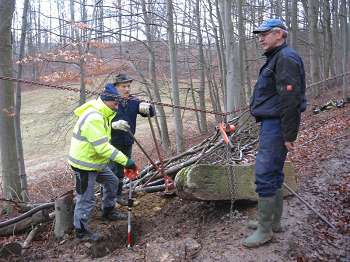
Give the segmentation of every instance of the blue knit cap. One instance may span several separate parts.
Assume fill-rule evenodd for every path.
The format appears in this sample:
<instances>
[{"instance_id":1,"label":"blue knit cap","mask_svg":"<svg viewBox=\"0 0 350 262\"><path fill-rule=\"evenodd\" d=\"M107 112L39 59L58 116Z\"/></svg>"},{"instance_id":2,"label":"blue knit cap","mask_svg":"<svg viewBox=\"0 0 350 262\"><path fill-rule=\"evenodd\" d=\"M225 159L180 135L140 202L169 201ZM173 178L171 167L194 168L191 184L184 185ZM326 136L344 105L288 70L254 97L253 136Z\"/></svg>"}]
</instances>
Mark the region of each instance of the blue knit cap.
<instances>
[{"instance_id":1,"label":"blue knit cap","mask_svg":"<svg viewBox=\"0 0 350 262\"><path fill-rule=\"evenodd\" d=\"M258 28L256 28L253 32L254 34L258 34L264 32L270 31L272 29L277 27L283 29L283 30L287 30L286 26L284 24L281 19L273 18L275 19L268 19L264 21L260 24Z\"/></svg>"},{"instance_id":2,"label":"blue knit cap","mask_svg":"<svg viewBox=\"0 0 350 262\"><path fill-rule=\"evenodd\" d=\"M106 101L118 101L120 100L120 96L116 88L113 84L110 83L106 85L104 90L101 92L100 96L101 100Z\"/></svg>"}]
</instances>

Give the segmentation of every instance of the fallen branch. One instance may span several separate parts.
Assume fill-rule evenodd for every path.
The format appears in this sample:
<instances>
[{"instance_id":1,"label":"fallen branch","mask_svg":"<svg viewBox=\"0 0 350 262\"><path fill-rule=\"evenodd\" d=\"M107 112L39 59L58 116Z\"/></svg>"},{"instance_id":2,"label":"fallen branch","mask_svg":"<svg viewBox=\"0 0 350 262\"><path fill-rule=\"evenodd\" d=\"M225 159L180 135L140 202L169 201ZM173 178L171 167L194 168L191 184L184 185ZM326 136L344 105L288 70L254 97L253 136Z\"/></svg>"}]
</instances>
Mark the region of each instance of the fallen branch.
<instances>
[{"instance_id":1,"label":"fallen branch","mask_svg":"<svg viewBox=\"0 0 350 262\"><path fill-rule=\"evenodd\" d=\"M25 213L17 217L4 221L0 223L0 228L6 227L7 226L18 222L26 218L30 217L34 214L41 210L46 209L53 208L54 206L54 202L49 202L51 203L46 203L36 207Z\"/></svg>"}]
</instances>

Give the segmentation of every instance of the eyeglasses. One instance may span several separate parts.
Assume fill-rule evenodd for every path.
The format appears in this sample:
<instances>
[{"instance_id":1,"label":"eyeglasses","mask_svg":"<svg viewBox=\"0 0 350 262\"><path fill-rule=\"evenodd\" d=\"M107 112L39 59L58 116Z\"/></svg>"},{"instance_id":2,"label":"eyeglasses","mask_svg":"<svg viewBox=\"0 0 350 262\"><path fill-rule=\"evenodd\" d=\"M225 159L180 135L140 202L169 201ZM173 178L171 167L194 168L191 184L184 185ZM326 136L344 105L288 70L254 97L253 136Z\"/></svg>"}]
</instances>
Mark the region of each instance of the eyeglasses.
<instances>
[{"instance_id":1,"label":"eyeglasses","mask_svg":"<svg viewBox=\"0 0 350 262\"><path fill-rule=\"evenodd\" d=\"M272 30L268 30L270 31L263 32L258 34L258 38L263 38L267 36L274 31Z\"/></svg>"}]
</instances>

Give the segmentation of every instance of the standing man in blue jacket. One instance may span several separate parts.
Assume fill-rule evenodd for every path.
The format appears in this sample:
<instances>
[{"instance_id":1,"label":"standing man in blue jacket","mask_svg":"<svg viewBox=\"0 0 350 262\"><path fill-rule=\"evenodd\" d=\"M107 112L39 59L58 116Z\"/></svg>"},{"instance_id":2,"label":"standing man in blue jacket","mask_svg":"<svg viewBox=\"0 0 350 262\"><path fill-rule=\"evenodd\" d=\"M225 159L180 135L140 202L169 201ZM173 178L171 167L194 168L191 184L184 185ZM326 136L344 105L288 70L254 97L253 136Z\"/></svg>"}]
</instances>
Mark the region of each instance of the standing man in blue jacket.
<instances>
[{"instance_id":1,"label":"standing man in blue jacket","mask_svg":"<svg viewBox=\"0 0 350 262\"><path fill-rule=\"evenodd\" d=\"M250 103L250 109L251 113L261 125L259 136L259 147L256 159L256 168L255 172L256 180L256 191L259 197L258 202L258 221L255 225L256 230L253 234L244 240L243 245L247 247L257 247L271 240L274 232L282 232L281 219L283 208L283 194L282 187L284 179L283 168L287 152L294 150L294 141L296 140L300 123L301 113L306 109L305 88L305 75L303 62L299 55L292 49L287 46L286 39L288 34L287 29L280 19L268 19L263 22L253 33L258 35L259 42L263 50L267 60L260 70L258 79L254 88ZM253 222L250 227L255 227Z\"/></svg>"},{"instance_id":2,"label":"standing man in blue jacket","mask_svg":"<svg viewBox=\"0 0 350 262\"><path fill-rule=\"evenodd\" d=\"M130 94L131 86L133 79L126 74L117 74L114 84L118 92L125 100L118 104L117 114L112 121L113 122L111 134L111 144L127 156L130 157L132 153L132 146L134 142L134 138L127 132L128 128L134 135L136 130L136 123L137 115L139 114L144 117L153 117L155 114L155 110L154 106L146 102L142 102L136 97ZM110 167L120 180L122 182L124 166L111 162ZM117 198L117 202L122 205L127 205L127 200L121 197L122 187L122 183L119 182Z\"/></svg>"}]
</instances>

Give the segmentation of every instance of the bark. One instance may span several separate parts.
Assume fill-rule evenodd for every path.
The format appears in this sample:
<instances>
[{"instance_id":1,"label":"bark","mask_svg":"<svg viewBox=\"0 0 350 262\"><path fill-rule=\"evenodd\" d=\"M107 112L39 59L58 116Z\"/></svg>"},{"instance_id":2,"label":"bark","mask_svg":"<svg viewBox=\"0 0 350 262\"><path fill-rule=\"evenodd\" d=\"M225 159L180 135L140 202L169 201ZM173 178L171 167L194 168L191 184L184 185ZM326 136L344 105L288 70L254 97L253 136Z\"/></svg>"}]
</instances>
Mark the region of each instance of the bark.
<instances>
[{"instance_id":1,"label":"bark","mask_svg":"<svg viewBox=\"0 0 350 262\"><path fill-rule=\"evenodd\" d=\"M13 224L8 225L4 227L0 228L0 236L7 236L15 234L24 232L26 230L31 227L50 220L49 214L46 212L38 212L17 222Z\"/></svg>"},{"instance_id":2,"label":"bark","mask_svg":"<svg viewBox=\"0 0 350 262\"><path fill-rule=\"evenodd\" d=\"M142 10L144 18L145 24L145 30L147 39L149 63L148 64L148 68L149 76L153 85L153 90L156 103L157 102L161 102L161 97L157 77L156 70L156 66L155 51L153 45L154 38L152 37L150 25L151 23L148 13L145 0L142 0L141 5L142 3ZM169 152L171 147L168 131L168 129L165 112L163 106L157 106L157 111L159 115L159 118L161 134L162 148L167 152Z\"/></svg>"},{"instance_id":3,"label":"bark","mask_svg":"<svg viewBox=\"0 0 350 262\"><path fill-rule=\"evenodd\" d=\"M222 82L222 95L224 102L224 110L227 111L227 105L226 94L227 88L226 77L227 73L226 60L224 42L225 35L224 34L224 26L222 20L222 15L220 12L218 0L215 0L216 15L218 20L219 29L219 33L220 37L219 36L220 44L220 49L221 53L220 55L222 59L221 61L222 65L222 76L221 74ZM221 6L223 9L223 3L224 2L220 1Z\"/></svg>"},{"instance_id":4,"label":"bark","mask_svg":"<svg viewBox=\"0 0 350 262\"><path fill-rule=\"evenodd\" d=\"M0 80L0 115L1 153L2 175L2 180L3 194L6 199L18 199L21 195L21 186L19 173L18 158L16 146L14 111L14 100L13 83L9 81ZM11 23L15 6L15 1L11 0L4 0L0 2L0 16L3 20L0 24L0 75L3 76L12 77L12 56L11 33Z\"/></svg>"},{"instance_id":5,"label":"bark","mask_svg":"<svg viewBox=\"0 0 350 262\"><path fill-rule=\"evenodd\" d=\"M220 82L219 84L221 87L225 86L225 83L224 78L225 80L224 74L225 76L224 68L224 64L223 59L224 61L223 55L223 51L221 48L217 27L214 21L213 15L213 11L211 1L208 1L209 13L210 21L212 25L213 28L212 28L214 36L215 45L216 47L216 51L218 59L220 76ZM219 104L221 100L218 99ZM220 18L219 16L218 19Z\"/></svg>"},{"instance_id":6,"label":"bark","mask_svg":"<svg viewBox=\"0 0 350 262\"><path fill-rule=\"evenodd\" d=\"M200 15L200 11L199 0L196 0L195 12L196 22L196 27L198 44L199 60L199 76L200 80L199 91L199 106L201 110L205 110L206 109L205 102L205 64L204 57L203 44L201 28ZM201 133L206 133L208 130L207 125L206 114L203 112L201 112L200 115L201 129Z\"/></svg>"},{"instance_id":7,"label":"bark","mask_svg":"<svg viewBox=\"0 0 350 262\"><path fill-rule=\"evenodd\" d=\"M311 44L310 53L310 66L311 78L312 82L316 82L320 81L320 51L319 47L318 26L318 12L319 8L318 4L318 0L308 0L309 8L309 26L310 46ZM319 90L315 88L315 95L319 95Z\"/></svg>"},{"instance_id":8,"label":"bark","mask_svg":"<svg viewBox=\"0 0 350 262\"><path fill-rule=\"evenodd\" d=\"M290 44L293 49L297 50L297 46L298 30L298 22L297 17L298 7L297 9L298 0L292 0L292 5L291 26L291 30Z\"/></svg>"},{"instance_id":9,"label":"bark","mask_svg":"<svg viewBox=\"0 0 350 262\"><path fill-rule=\"evenodd\" d=\"M172 97L174 105L179 106L180 104L178 84L177 75L176 52L175 37L174 33L173 12L173 5L172 0L167 0L167 9L168 43L169 47L170 65L171 77L172 93ZM183 128L181 118L181 112L178 108L174 108L175 121L176 135L176 143L177 153L184 151L183 136Z\"/></svg>"},{"instance_id":10,"label":"bark","mask_svg":"<svg viewBox=\"0 0 350 262\"><path fill-rule=\"evenodd\" d=\"M343 76L342 89L342 93L344 101L348 101L347 100L349 96L349 93L348 76L346 75L345 74L347 70L347 62L348 64L347 57L348 57L347 50L348 50L347 43L347 20L346 15L347 11L346 6L346 0L341 0L340 11L341 9L341 31L342 39L341 37L342 43L342 70L344 75Z\"/></svg>"},{"instance_id":11,"label":"bark","mask_svg":"<svg viewBox=\"0 0 350 262\"><path fill-rule=\"evenodd\" d=\"M240 102L241 94L239 88L239 82L237 79L237 60L235 60L234 47L233 26L231 16L232 18L232 2L228 0L225 0L222 12L223 12L224 22L225 48L225 54L227 66L226 85L227 89L226 92L226 102L227 106L226 111L230 112L238 108L241 103Z\"/></svg>"},{"instance_id":12,"label":"bark","mask_svg":"<svg viewBox=\"0 0 350 262\"><path fill-rule=\"evenodd\" d=\"M18 164L21 184L21 197L23 201L28 201L29 199L28 191L27 186L27 177L25 168L23 148L22 140L21 125L21 86L20 82L16 82L16 102L15 125L16 147L18 160ZM21 61L24 56L25 43L27 27L27 15L29 4L29 0L25 0L24 3L22 18L22 23L21 34L19 55L18 60ZM22 78L23 67L21 63L18 64L17 74L16 78L18 79Z\"/></svg>"},{"instance_id":13,"label":"bark","mask_svg":"<svg viewBox=\"0 0 350 262\"><path fill-rule=\"evenodd\" d=\"M338 0L334 0L333 2L332 0L333 22L333 35L334 59L333 58L334 64L334 69L335 75L339 74L342 70L341 65L341 41L338 40L341 39L341 34L339 24L340 24L339 17L339 10Z\"/></svg>"},{"instance_id":14,"label":"bark","mask_svg":"<svg viewBox=\"0 0 350 262\"><path fill-rule=\"evenodd\" d=\"M241 97L240 102L241 102L238 106L238 107L242 107L247 101L246 90L244 82L245 77L244 62L243 55L244 57L244 46L246 45L245 40L245 31L244 27L243 10L244 0L237 0L238 12L238 33L239 37L238 46L238 58L239 64L238 62L239 72L239 82L237 87L240 89Z\"/></svg>"},{"instance_id":15,"label":"bark","mask_svg":"<svg viewBox=\"0 0 350 262\"><path fill-rule=\"evenodd\" d=\"M117 7L118 13L118 22L119 32L118 36L119 42L119 51L121 55L122 53L122 13L121 0L118 0L118 9Z\"/></svg>"},{"instance_id":16,"label":"bark","mask_svg":"<svg viewBox=\"0 0 350 262\"><path fill-rule=\"evenodd\" d=\"M323 47L324 53L324 77L325 79L329 77L330 77L330 70L332 62L333 52L333 48L332 44L333 40L332 41L331 22L331 18L330 5L329 1L323 1L323 21L325 34L324 35L324 49Z\"/></svg>"}]
</instances>

